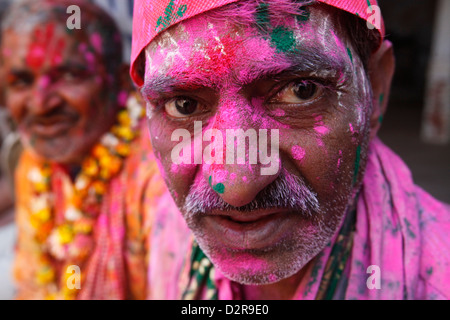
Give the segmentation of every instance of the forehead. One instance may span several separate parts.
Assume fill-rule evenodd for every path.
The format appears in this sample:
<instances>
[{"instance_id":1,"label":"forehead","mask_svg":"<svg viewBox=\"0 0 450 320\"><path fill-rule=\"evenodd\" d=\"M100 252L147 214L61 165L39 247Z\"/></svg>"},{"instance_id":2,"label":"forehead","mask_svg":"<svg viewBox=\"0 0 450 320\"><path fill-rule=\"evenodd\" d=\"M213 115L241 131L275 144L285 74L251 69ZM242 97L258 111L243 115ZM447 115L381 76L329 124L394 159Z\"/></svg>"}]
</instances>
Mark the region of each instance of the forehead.
<instances>
[{"instance_id":1,"label":"forehead","mask_svg":"<svg viewBox=\"0 0 450 320\"><path fill-rule=\"evenodd\" d=\"M241 24L234 19L224 19L214 15L204 14L180 23L164 32L147 47L146 54L146 80L163 74L174 77L195 73L199 76L208 77L215 75L220 78L232 72L234 77L262 69L274 69L270 71L275 73L291 66L293 61L303 60L303 67L313 71L318 69L320 65L337 66L342 65L349 61L348 49L350 45L345 36L336 26L333 11L326 6L320 5L306 7L307 13L300 15L289 15L272 17L269 12L262 22L260 12L254 16L254 23Z\"/></svg>"},{"instance_id":2,"label":"forehead","mask_svg":"<svg viewBox=\"0 0 450 320\"><path fill-rule=\"evenodd\" d=\"M2 55L6 64L10 64L18 67L27 66L35 68L54 66L70 61L86 64L97 62L97 58L93 46L91 37L86 36L84 32L75 32L68 29L66 25L58 21L48 21L47 23L18 26L3 31ZM38 61L42 63L32 63Z\"/></svg>"}]
</instances>

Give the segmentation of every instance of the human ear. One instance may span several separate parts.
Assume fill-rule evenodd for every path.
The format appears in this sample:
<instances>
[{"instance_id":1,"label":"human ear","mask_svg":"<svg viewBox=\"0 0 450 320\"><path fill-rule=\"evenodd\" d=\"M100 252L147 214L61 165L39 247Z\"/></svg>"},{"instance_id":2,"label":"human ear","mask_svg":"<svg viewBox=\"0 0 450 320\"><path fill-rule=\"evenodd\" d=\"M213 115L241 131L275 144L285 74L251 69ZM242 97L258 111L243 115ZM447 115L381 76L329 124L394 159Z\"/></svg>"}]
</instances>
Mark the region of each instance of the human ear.
<instances>
[{"instance_id":1,"label":"human ear","mask_svg":"<svg viewBox=\"0 0 450 320\"><path fill-rule=\"evenodd\" d=\"M373 107L370 120L371 132L370 140L371 140L376 136L378 131L381 126L382 121L387 108L391 85L395 68L395 61L392 43L385 39L379 49L373 53L369 61L369 76L371 84L373 96L373 102L372 100Z\"/></svg>"}]
</instances>

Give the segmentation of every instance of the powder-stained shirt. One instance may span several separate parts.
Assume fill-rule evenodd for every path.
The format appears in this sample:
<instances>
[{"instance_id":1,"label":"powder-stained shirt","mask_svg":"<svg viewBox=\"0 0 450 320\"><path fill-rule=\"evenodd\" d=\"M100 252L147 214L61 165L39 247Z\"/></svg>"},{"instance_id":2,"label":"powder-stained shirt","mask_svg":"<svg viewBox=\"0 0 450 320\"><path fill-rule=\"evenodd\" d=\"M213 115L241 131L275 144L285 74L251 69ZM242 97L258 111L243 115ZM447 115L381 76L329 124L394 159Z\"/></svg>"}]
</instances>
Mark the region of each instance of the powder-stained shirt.
<instances>
[{"instance_id":1,"label":"powder-stained shirt","mask_svg":"<svg viewBox=\"0 0 450 320\"><path fill-rule=\"evenodd\" d=\"M157 182L153 179L160 179L157 167L151 148L146 121L142 121L140 137L131 144L131 154L124 162L122 171L110 181L93 233L95 243L90 256L81 270L83 276L78 299L145 299L147 288L148 247L146 245L147 236L151 233L153 212L159 197L166 190L162 181ZM14 274L18 288L17 299L45 299L49 289L36 283L36 276L40 247L34 239L34 230L30 223L30 200L33 194L32 187L27 177L30 170L41 163L26 150L22 155L16 174L17 188L16 221L18 229ZM56 168L51 177L52 190L55 197L56 218L67 208L72 181L65 170ZM64 272L60 267L59 272Z\"/></svg>"}]
</instances>

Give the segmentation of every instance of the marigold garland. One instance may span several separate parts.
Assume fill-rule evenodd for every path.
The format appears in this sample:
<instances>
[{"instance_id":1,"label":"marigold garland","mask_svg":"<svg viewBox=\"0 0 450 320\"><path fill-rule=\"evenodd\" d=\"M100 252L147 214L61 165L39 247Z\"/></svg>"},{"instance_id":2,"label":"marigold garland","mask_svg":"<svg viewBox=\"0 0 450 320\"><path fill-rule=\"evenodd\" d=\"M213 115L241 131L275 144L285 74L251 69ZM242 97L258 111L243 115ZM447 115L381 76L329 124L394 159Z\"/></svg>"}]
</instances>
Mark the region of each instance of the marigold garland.
<instances>
[{"instance_id":1,"label":"marigold garland","mask_svg":"<svg viewBox=\"0 0 450 320\"><path fill-rule=\"evenodd\" d=\"M60 299L69 300L76 299L78 292L77 288L71 289L67 285L69 274L63 271L70 265L81 265L89 255L94 244L92 236L93 227L100 209L103 197L107 190L110 180L121 171L124 159L130 154L130 144L137 137L139 121L144 116L144 110L135 96L130 96L127 102L127 108L119 112L117 116L117 122L108 133L104 134L100 141L82 163L80 172L74 182L73 195L65 212L65 222L56 226L54 220L54 196L51 189L51 179L52 171L50 163L46 163L41 167L35 167L28 173L28 178L32 185L34 194L31 200L30 224L35 230L35 239L40 249L40 264L36 277L37 284L47 287L48 299ZM54 260L64 263L59 281L57 277L57 271L54 267ZM81 274L81 282L83 279L83 274Z\"/></svg>"}]
</instances>

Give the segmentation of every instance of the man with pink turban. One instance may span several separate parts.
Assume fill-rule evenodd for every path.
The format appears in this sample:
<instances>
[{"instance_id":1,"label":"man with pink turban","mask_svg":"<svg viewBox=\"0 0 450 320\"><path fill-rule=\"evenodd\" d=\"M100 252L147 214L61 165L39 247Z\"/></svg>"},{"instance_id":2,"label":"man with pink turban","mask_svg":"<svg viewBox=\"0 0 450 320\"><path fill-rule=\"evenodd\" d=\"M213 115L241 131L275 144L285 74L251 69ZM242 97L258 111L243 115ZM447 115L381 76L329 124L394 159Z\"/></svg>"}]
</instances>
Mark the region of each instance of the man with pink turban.
<instances>
[{"instance_id":1,"label":"man with pink turban","mask_svg":"<svg viewBox=\"0 0 450 320\"><path fill-rule=\"evenodd\" d=\"M147 112L153 150L168 190L155 212L152 232L148 236L149 255L147 297L151 299L450 299L449 233L449 206L439 202L414 185L410 172L404 163L376 137L386 109L394 67L392 43L384 39L384 25L376 0L339 1L237 0L136 0L135 5L131 74L147 103ZM245 147L239 160L233 156L241 141Z\"/></svg>"}]
</instances>

